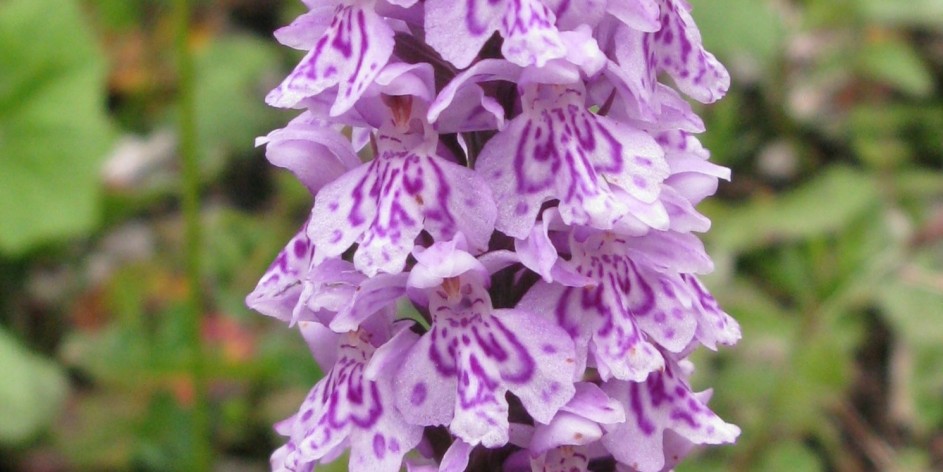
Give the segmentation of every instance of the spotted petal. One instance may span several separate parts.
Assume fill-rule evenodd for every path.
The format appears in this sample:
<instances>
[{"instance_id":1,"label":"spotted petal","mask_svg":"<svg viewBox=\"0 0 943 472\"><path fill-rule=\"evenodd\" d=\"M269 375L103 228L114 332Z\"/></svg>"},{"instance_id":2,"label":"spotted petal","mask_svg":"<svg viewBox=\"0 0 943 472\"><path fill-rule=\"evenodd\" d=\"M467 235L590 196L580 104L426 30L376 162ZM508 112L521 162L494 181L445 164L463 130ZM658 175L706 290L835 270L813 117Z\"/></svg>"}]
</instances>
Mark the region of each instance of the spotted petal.
<instances>
[{"instance_id":1,"label":"spotted petal","mask_svg":"<svg viewBox=\"0 0 943 472\"><path fill-rule=\"evenodd\" d=\"M680 352L687 348L694 336L698 324L696 315L692 309L693 301L685 284L677 274L661 273L643 264L633 262L628 265L629 272L628 276L632 283L625 295L637 325L656 343L671 352Z\"/></svg>"},{"instance_id":2,"label":"spotted petal","mask_svg":"<svg viewBox=\"0 0 943 472\"><path fill-rule=\"evenodd\" d=\"M392 390L389 377L372 381L365 378L363 372L375 349L362 331L341 336L338 346L339 356L334 366L307 396L299 412L279 425L278 429L290 437L285 453L278 454L279 464L274 464L289 470L305 467L324 459L339 447L349 444L351 450L349 467L351 471L398 471L405 453L419 444L423 428L406 423L393 404Z\"/></svg>"},{"instance_id":3,"label":"spotted petal","mask_svg":"<svg viewBox=\"0 0 943 472\"><path fill-rule=\"evenodd\" d=\"M574 271L594 282L584 287L566 287L541 281L529 290L517 306L530 311L547 314L569 333L576 343L579 360L584 363L590 352L602 379L642 380L651 372L662 367L664 361L652 341L679 352L686 347L694 335L697 323L691 311L691 301L683 281L672 273L658 271L651 261L665 262L661 256L650 260L644 256L650 251L645 245L654 237L626 238L609 233L586 231L590 234L574 233L570 244L571 260L563 263L572 265Z\"/></svg>"},{"instance_id":4,"label":"spotted petal","mask_svg":"<svg viewBox=\"0 0 943 472\"><path fill-rule=\"evenodd\" d=\"M536 421L547 422L573 395L573 345L566 333L539 316L518 310L493 310L490 298L476 272L469 272L472 276L446 279L441 286L430 288L427 292L433 323L430 329L408 353L397 375L398 406L411 423L426 425L448 424L451 431L468 444L496 447L508 442L508 404L504 394L509 391L515 394Z\"/></svg>"},{"instance_id":5,"label":"spotted petal","mask_svg":"<svg viewBox=\"0 0 943 472\"><path fill-rule=\"evenodd\" d=\"M696 311L699 317L696 336L701 343L711 349L716 349L718 344L727 345L734 345L741 337L740 325L729 315L720 308L716 300L694 275L686 275L682 277L693 291Z\"/></svg>"},{"instance_id":6,"label":"spotted petal","mask_svg":"<svg viewBox=\"0 0 943 472\"><path fill-rule=\"evenodd\" d=\"M519 304L519 308L537 313L544 313L568 332L576 344L577 376L584 372L590 352L602 378L643 379L649 372L659 369L662 365L661 357L634 320L614 286L613 281L606 281L595 287L566 287L541 281L528 291Z\"/></svg>"},{"instance_id":7,"label":"spotted petal","mask_svg":"<svg viewBox=\"0 0 943 472\"><path fill-rule=\"evenodd\" d=\"M554 13L539 0L508 0L505 15L502 21L502 35L504 39L502 46L502 53L507 60L522 66L536 65L541 68L550 60L562 57L566 54L566 49L554 24L556 20Z\"/></svg>"},{"instance_id":8,"label":"spotted petal","mask_svg":"<svg viewBox=\"0 0 943 472\"><path fill-rule=\"evenodd\" d=\"M371 162L349 172L321 190L315 201L311 219L318 223L309 226L310 238L325 250L316 257L316 261L342 254L354 243L360 243L353 260L358 269L369 275L379 272L397 273L401 271L419 233L424 229L437 240L451 240L459 231L464 234L473 253L485 250L493 228L494 208L490 194L481 178L468 169L438 157L424 154L387 152Z\"/></svg>"},{"instance_id":9,"label":"spotted petal","mask_svg":"<svg viewBox=\"0 0 943 472\"><path fill-rule=\"evenodd\" d=\"M740 432L739 428L722 420L708 408L698 395L692 392L685 375L676 361L669 361L663 370L651 373L643 382L610 381L603 385L603 390L626 407L627 421L609 431L601 440L603 444L619 462L629 465L641 472L654 472L662 470L666 463L663 437L666 430L671 430L690 442L697 444L717 444L734 442Z\"/></svg>"},{"instance_id":10,"label":"spotted petal","mask_svg":"<svg viewBox=\"0 0 943 472\"><path fill-rule=\"evenodd\" d=\"M289 323L303 290L303 281L306 277L315 248L307 235L307 222L279 254L262 277L255 288L246 298L246 306L263 314Z\"/></svg>"},{"instance_id":11,"label":"spotted petal","mask_svg":"<svg viewBox=\"0 0 943 472\"><path fill-rule=\"evenodd\" d=\"M460 69L466 68L495 31L500 31L504 39L501 52L509 60L521 66L543 66L547 61L565 56L565 48L554 25L556 18L553 12L539 0L428 0L425 4L426 41L444 58Z\"/></svg>"},{"instance_id":12,"label":"spotted petal","mask_svg":"<svg viewBox=\"0 0 943 472\"><path fill-rule=\"evenodd\" d=\"M351 108L388 61L393 49L393 31L373 9L372 5L357 2L352 5L338 6L331 24L298 66L283 82L266 97L266 102L275 107L295 107L308 97L313 97L334 86L338 86L338 93L330 112L334 117Z\"/></svg>"},{"instance_id":13,"label":"spotted petal","mask_svg":"<svg viewBox=\"0 0 943 472\"><path fill-rule=\"evenodd\" d=\"M520 311L500 311L490 315L459 319L453 314L444 314L408 355L397 377L399 406L410 422L424 425L449 424L452 432L469 443L495 447L505 444L508 439L508 405L504 394L509 390L520 398L528 412L539 421L547 421L572 395L572 343L564 333L543 319Z\"/></svg>"},{"instance_id":14,"label":"spotted petal","mask_svg":"<svg viewBox=\"0 0 943 472\"><path fill-rule=\"evenodd\" d=\"M661 28L651 36L658 60L658 66L660 70L668 73L683 92L700 102L711 103L724 96L730 84L730 75L712 54L704 49L700 33L689 12L690 6L683 0L661 0Z\"/></svg>"},{"instance_id":15,"label":"spotted petal","mask_svg":"<svg viewBox=\"0 0 943 472\"><path fill-rule=\"evenodd\" d=\"M656 202L662 182L668 174L668 167L663 157L663 152L651 136L644 132L591 113L584 107L582 91L574 88L542 87L523 99L529 110L510 122L509 126L489 141L478 157L477 169L491 185L498 208L496 228L508 235L521 239L528 236L543 202L558 198L561 217L566 224L587 225L602 229L610 229L616 221L631 210L624 196L646 203Z\"/></svg>"}]
</instances>

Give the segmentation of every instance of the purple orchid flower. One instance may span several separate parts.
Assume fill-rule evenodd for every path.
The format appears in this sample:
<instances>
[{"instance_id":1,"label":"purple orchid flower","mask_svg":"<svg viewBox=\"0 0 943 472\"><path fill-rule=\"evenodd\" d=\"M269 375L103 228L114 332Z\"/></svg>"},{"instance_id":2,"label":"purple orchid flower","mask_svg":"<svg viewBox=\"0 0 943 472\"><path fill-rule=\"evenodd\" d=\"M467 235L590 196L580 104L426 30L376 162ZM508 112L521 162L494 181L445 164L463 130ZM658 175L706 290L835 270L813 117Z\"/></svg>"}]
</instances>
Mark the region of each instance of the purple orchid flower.
<instances>
[{"instance_id":1,"label":"purple orchid flower","mask_svg":"<svg viewBox=\"0 0 943 472\"><path fill-rule=\"evenodd\" d=\"M410 422L423 425L448 425L453 434L469 444L493 447L504 445L508 440L508 404L504 394L509 391L518 397L529 414L539 421L547 422L572 397L574 390L572 382L574 362L573 343L564 331L541 317L521 310L494 309L487 291L488 272L484 265L463 249L463 240L459 238L416 253L417 263L410 274L409 286L427 302L432 318L432 326L408 352L397 375L398 406Z\"/></svg>"},{"instance_id":2,"label":"purple orchid flower","mask_svg":"<svg viewBox=\"0 0 943 472\"><path fill-rule=\"evenodd\" d=\"M376 351L372 334L362 330L333 336L336 340L337 357L333 367L307 396L298 413L276 425L277 432L289 437L289 442L273 455L273 470L301 470L323 460L335 458L339 449L350 448L350 471L399 471L404 454L417 445L421 437L422 427L407 423L393 404L392 380L389 375L371 376L365 372ZM328 338L324 336L311 337L319 343L325 343Z\"/></svg>"},{"instance_id":3,"label":"purple orchid flower","mask_svg":"<svg viewBox=\"0 0 943 472\"><path fill-rule=\"evenodd\" d=\"M316 263L341 254L356 242L358 247L353 260L358 269L371 276L378 272L397 273L401 271L417 237L424 230L436 240L449 240L461 231L476 253L484 252L493 229L495 214L491 196L486 184L476 173L439 155L437 149L436 134L425 118L426 108L422 96L428 92L429 71L422 75L398 71L396 76L378 95L385 98L385 108L376 137L376 156L374 160L349 171L321 189L315 201L311 219L319 224L309 225L309 237L321 249L314 257ZM409 91L415 95L389 95L381 92ZM411 89L403 86L414 82L420 85Z\"/></svg>"},{"instance_id":4,"label":"purple orchid flower","mask_svg":"<svg viewBox=\"0 0 943 472\"><path fill-rule=\"evenodd\" d=\"M668 470L697 445L732 443L740 432L706 407L710 391L696 394L691 387L689 354L702 345L712 350L740 339L740 329L698 279L714 267L698 236L712 224L696 207L730 177L728 169L714 164L696 136L706 127L682 94L706 104L719 99L730 85L726 69L706 50L685 0L303 0L309 11L275 33L280 42L308 53L266 100L274 106L304 109L289 125L258 140L270 162L293 173L315 197L310 217L274 261L246 301L250 307L299 329L326 376L314 386L296 414L275 426L288 441L271 456L273 470L311 471L349 452L351 471L461 472L467 470L574 472L612 463L618 472Z\"/></svg>"}]
</instances>

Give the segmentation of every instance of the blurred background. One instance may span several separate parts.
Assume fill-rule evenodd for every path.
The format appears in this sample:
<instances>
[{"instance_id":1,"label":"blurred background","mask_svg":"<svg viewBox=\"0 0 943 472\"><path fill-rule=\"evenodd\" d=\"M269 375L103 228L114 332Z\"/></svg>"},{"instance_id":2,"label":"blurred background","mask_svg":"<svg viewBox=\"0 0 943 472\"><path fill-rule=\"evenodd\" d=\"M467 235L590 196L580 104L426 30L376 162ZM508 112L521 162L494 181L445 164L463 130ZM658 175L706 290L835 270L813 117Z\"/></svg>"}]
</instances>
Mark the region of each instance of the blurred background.
<instances>
[{"instance_id":1,"label":"blurred background","mask_svg":"<svg viewBox=\"0 0 943 472\"><path fill-rule=\"evenodd\" d=\"M286 123L293 114L267 108L262 100L301 56L276 44L270 33L305 9L298 0L196 0L187 45L193 54L193 80L181 82L175 54L175 18L170 0L4 0L0 2L0 470L35 471L105 470L187 470L209 456L216 470L265 470L269 453L281 444L270 425L292 413L320 374L296 332L244 308L243 298L310 211L310 195L292 176L269 165L252 139ZM730 350L696 353L695 389L714 387L713 409L744 430L738 444L702 452L683 464L681 471L906 471L943 470L943 0L690 0L706 44L731 70L734 85L724 101L701 109L709 131L700 137L718 163L732 167L734 178L701 208L715 223L705 240L718 268L707 280L723 307L741 322L744 340ZM200 222L198 301L204 313L195 325L188 293L185 218L180 198L178 99L193 90Z\"/></svg>"}]
</instances>

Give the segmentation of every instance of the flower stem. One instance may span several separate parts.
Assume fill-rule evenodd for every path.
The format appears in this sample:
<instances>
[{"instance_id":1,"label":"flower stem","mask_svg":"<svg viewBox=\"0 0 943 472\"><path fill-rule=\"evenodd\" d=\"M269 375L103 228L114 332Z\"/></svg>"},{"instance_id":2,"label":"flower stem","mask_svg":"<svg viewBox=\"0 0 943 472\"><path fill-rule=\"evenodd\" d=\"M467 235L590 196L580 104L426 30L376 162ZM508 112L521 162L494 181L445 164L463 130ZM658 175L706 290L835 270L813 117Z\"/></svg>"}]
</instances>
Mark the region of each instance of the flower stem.
<instances>
[{"instance_id":1,"label":"flower stem","mask_svg":"<svg viewBox=\"0 0 943 472\"><path fill-rule=\"evenodd\" d=\"M201 324L203 311L200 287L201 273L201 237L199 187L199 169L197 159L197 134L195 118L193 58L188 39L190 26L191 8L189 0L175 0L174 7L176 32L175 43L178 79L178 113L179 157L181 161L182 181L182 206L185 222L185 265L188 293L185 328L189 347L189 368L194 392L191 431L191 465L186 469L196 471L210 471L212 459L212 448L210 440L209 407L207 391L207 383L201 334Z\"/></svg>"}]
</instances>

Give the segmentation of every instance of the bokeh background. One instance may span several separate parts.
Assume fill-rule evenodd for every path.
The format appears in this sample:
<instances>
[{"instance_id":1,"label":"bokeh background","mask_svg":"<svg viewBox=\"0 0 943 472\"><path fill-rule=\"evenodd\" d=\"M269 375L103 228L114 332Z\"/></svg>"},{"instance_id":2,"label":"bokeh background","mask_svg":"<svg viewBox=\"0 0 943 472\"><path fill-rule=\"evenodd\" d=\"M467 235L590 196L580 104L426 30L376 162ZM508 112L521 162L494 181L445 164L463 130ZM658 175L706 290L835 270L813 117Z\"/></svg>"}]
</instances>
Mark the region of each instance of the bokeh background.
<instances>
[{"instance_id":1,"label":"bokeh background","mask_svg":"<svg viewBox=\"0 0 943 472\"><path fill-rule=\"evenodd\" d=\"M245 309L242 299L310 211L310 196L290 175L269 165L252 139L286 123L292 114L267 108L262 99L301 56L275 43L270 32L304 10L299 0L197 0L185 47L193 53L193 81L181 83L174 37L178 23L170 0L4 0L0 2L0 470L45 471L98 470L187 470L209 457L215 470L265 470L269 453L280 444L270 425L293 412L320 374L295 331ZM742 323L744 340L731 350L697 353L695 388L714 387L713 408L744 431L738 444L698 453L680 471L904 471L943 470L943 0L690 0L707 46L725 62L734 77L730 94L718 104L700 108L709 128L701 138L717 162L732 168L734 179L701 207L715 225L704 238L718 268L707 280L724 307ZM199 322L195 325L187 274L185 218L181 206L179 98L193 91L201 237L197 243Z\"/></svg>"}]
</instances>

